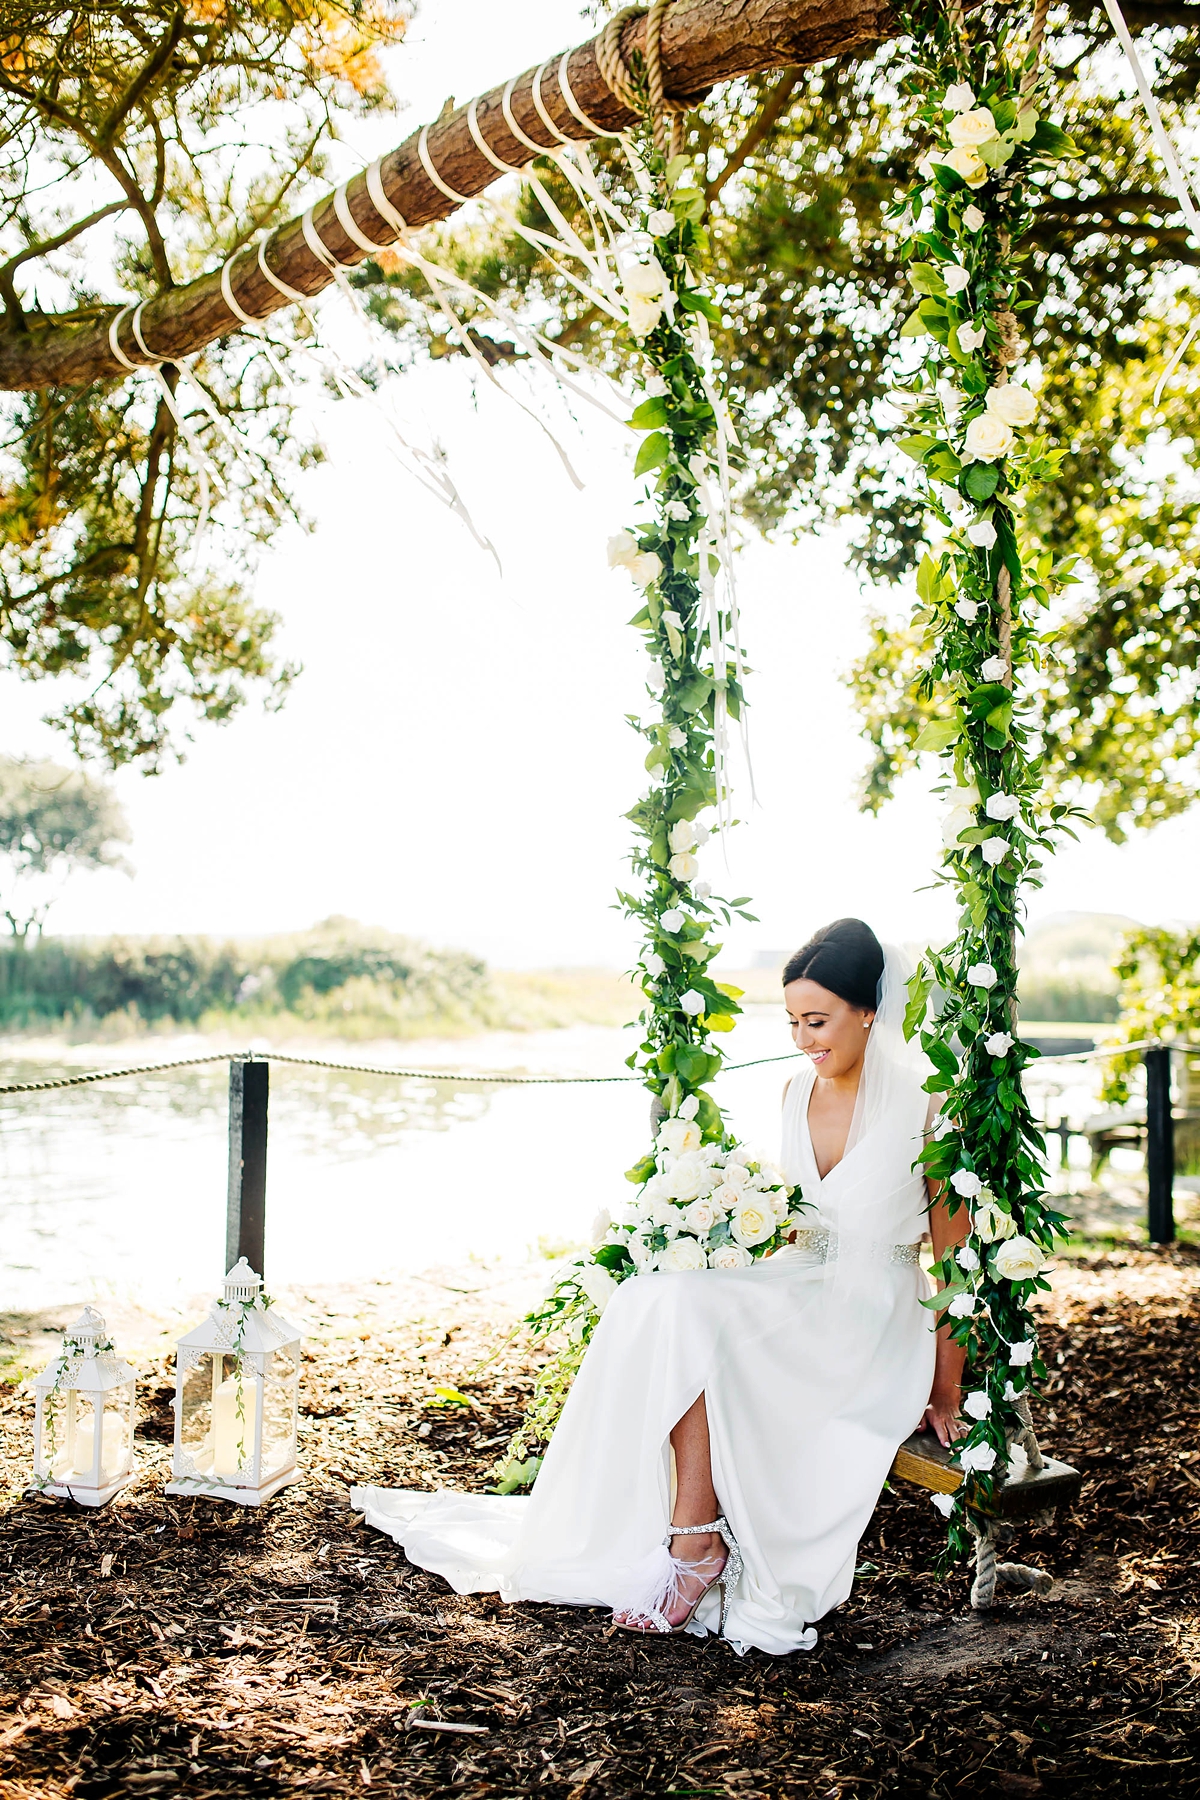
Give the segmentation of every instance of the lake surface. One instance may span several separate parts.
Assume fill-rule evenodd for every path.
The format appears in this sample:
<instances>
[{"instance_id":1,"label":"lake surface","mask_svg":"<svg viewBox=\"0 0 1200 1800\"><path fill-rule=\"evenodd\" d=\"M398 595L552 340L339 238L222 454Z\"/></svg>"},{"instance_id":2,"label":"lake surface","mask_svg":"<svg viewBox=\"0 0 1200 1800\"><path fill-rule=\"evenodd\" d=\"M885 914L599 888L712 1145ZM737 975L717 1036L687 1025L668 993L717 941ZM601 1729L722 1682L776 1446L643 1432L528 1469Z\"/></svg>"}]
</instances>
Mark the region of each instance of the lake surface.
<instances>
[{"instance_id":1,"label":"lake surface","mask_svg":"<svg viewBox=\"0 0 1200 1800\"><path fill-rule=\"evenodd\" d=\"M618 1206L630 1193L622 1173L647 1149L649 1097L641 1085L490 1088L271 1064L265 1273L273 1283L342 1282L497 1259L520 1265L537 1246L583 1242L598 1208ZM151 1308L171 1305L217 1284L223 1271L228 1069L219 1063L44 1093L0 1097L0 1311L24 1311L119 1297ZM622 1075L635 1032L581 1026L563 1030L369 1046L330 1042L276 1047L328 1059L405 1066L570 1075ZM0 1055L0 1081L19 1081L203 1054L230 1046L191 1036L91 1046L11 1040ZM764 1154L778 1155L779 1095L789 1069L779 1064L721 1076L716 1090L736 1132ZM792 1049L779 1009L751 1008L727 1040L732 1062L786 1054Z\"/></svg>"},{"instance_id":2,"label":"lake surface","mask_svg":"<svg viewBox=\"0 0 1200 1800\"><path fill-rule=\"evenodd\" d=\"M622 1174L648 1148L648 1095L640 1084L514 1087L465 1086L449 1074L427 1081L273 1064L271 1068L266 1254L270 1284L342 1283L479 1263L522 1265L541 1248L549 1252L585 1241L598 1208L620 1206L630 1192ZM33 1311L97 1300L122 1300L156 1311L215 1288L223 1272L227 1156L227 1063L217 1063L45 1093L0 1097L0 1311ZM570 1029L398 1044L316 1043L273 1046L296 1054L398 1067L561 1075L622 1075L635 1032L579 1025ZM228 1050L230 1044L182 1035L94 1046L11 1040L0 1052L0 1081L26 1080ZM1145 1209L1139 1156L1119 1151L1101 1189L1088 1181L1086 1141L1072 1140L1071 1168L1051 1177L1062 1207L1093 1229L1135 1225ZM779 1149L779 1104L786 1063L726 1072L714 1087L732 1127L751 1148L775 1158ZM1030 1096L1039 1117L1081 1121L1098 1108L1096 1065L1067 1064L1031 1070ZM780 1008L750 1006L727 1041L730 1063L746 1063L792 1051Z\"/></svg>"}]
</instances>

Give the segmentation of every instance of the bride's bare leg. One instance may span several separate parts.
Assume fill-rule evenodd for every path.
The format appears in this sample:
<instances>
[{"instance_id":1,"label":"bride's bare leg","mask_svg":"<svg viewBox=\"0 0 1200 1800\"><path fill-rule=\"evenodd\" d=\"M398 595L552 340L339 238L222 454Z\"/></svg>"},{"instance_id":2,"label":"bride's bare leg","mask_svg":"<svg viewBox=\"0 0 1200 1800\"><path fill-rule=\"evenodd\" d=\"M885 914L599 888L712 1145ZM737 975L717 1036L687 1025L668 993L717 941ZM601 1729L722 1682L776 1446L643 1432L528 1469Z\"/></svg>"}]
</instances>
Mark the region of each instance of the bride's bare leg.
<instances>
[{"instance_id":1,"label":"bride's bare leg","mask_svg":"<svg viewBox=\"0 0 1200 1800\"><path fill-rule=\"evenodd\" d=\"M712 1522L719 1516L720 1508L712 1481L710 1442L705 1397L703 1391L671 1431L670 1440L675 1456L677 1493L671 1522L676 1525L691 1526ZM675 1537L670 1547L673 1554L687 1561L701 1561L724 1549L723 1539L712 1533Z\"/></svg>"},{"instance_id":2,"label":"bride's bare leg","mask_svg":"<svg viewBox=\"0 0 1200 1800\"><path fill-rule=\"evenodd\" d=\"M671 1523L677 1527L711 1523L721 1514L712 1481L710 1442L705 1397L703 1392L673 1428L669 1438L675 1455L676 1496ZM664 1615L671 1625L681 1624L706 1586L719 1575L727 1559L727 1546L718 1533L689 1534L672 1537L671 1554L696 1569L679 1577L676 1598L666 1606ZM649 1622L641 1613L621 1611L614 1614L615 1621L639 1630L649 1628Z\"/></svg>"}]
</instances>

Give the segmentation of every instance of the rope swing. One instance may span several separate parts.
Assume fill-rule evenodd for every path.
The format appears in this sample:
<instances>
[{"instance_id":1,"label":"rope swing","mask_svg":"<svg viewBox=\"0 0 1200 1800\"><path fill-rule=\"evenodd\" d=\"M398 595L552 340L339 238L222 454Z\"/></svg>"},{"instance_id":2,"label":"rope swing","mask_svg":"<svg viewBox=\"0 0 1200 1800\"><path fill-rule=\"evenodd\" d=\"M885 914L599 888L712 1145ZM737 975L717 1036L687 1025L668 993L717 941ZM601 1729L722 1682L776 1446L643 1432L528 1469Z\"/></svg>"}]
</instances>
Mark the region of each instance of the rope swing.
<instances>
[{"instance_id":1,"label":"rope swing","mask_svg":"<svg viewBox=\"0 0 1200 1800\"><path fill-rule=\"evenodd\" d=\"M673 0L652 0L648 9L636 5L626 6L609 20L594 44L597 66L609 90L629 111L649 117L655 148L666 162L680 154L682 146L682 116L688 109L686 103L672 99L664 93L661 40L663 18ZM646 19L644 62L645 74L640 79L625 61L621 47L621 39L625 25L631 20L644 15Z\"/></svg>"}]
</instances>

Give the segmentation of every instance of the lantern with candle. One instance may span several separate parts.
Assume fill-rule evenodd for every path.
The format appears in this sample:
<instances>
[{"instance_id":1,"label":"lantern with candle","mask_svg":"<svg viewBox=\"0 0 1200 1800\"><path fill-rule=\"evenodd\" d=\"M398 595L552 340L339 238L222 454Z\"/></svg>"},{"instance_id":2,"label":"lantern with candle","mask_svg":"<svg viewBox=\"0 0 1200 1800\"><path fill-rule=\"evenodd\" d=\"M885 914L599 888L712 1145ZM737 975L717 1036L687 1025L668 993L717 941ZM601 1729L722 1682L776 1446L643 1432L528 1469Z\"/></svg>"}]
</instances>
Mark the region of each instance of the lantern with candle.
<instances>
[{"instance_id":1,"label":"lantern with candle","mask_svg":"<svg viewBox=\"0 0 1200 1800\"><path fill-rule=\"evenodd\" d=\"M178 1342L174 1450L168 1495L202 1495L249 1505L260 1504L285 1486L300 1479L296 1464L296 1445L300 1336L262 1292L262 1282L243 1257L225 1278L223 1296L215 1301L207 1318Z\"/></svg>"},{"instance_id":2,"label":"lantern with candle","mask_svg":"<svg viewBox=\"0 0 1200 1800\"><path fill-rule=\"evenodd\" d=\"M102 1315L87 1305L76 1324L64 1333L61 1354L35 1379L34 1484L39 1491L94 1507L104 1504L132 1479L135 1370L116 1355Z\"/></svg>"}]
</instances>

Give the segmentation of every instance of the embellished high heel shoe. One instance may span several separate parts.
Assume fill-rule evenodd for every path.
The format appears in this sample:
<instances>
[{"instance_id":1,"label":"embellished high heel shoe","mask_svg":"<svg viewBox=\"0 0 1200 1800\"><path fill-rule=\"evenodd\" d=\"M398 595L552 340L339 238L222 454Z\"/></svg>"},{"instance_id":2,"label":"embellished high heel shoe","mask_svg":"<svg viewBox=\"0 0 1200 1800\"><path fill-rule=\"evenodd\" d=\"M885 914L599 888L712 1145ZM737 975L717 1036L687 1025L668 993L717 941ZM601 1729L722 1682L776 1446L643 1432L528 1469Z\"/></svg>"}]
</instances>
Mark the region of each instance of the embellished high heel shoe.
<instances>
[{"instance_id":1,"label":"embellished high heel shoe","mask_svg":"<svg viewBox=\"0 0 1200 1800\"><path fill-rule=\"evenodd\" d=\"M685 1632L698 1608L715 1586L720 1589L719 1637L724 1635L729 1593L736 1587L743 1571L743 1555L724 1515L712 1523L688 1527L672 1525L655 1553L639 1595L614 1610L614 1627L642 1635L653 1633L677 1635ZM721 1569L706 1581L700 1572L716 1558L705 1558L693 1564L671 1554L669 1547L675 1535L699 1535L717 1533L724 1541L727 1553ZM687 1577L704 1581L683 1619L673 1625L666 1615L673 1603L681 1597L681 1581Z\"/></svg>"}]
</instances>

